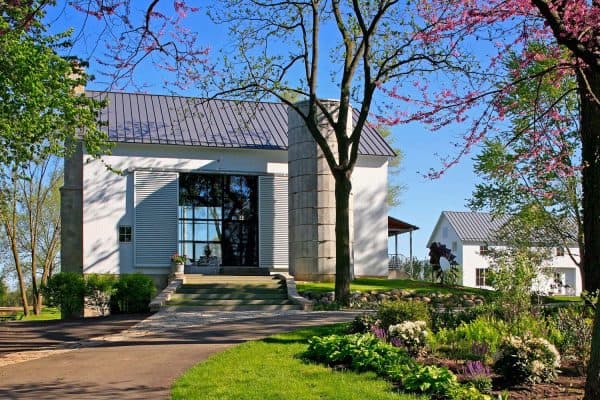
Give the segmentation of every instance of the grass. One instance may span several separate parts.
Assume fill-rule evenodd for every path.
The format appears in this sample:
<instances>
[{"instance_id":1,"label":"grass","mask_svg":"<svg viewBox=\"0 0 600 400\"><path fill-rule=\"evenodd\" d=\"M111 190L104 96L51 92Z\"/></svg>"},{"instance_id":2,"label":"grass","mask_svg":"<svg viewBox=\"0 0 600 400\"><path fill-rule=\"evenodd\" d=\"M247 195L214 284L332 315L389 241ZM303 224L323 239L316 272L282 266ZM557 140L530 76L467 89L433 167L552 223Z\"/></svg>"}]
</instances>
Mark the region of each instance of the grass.
<instances>
[{"instance_id":1,"label":"grass","mask_svg":"<svg viewBox=\"0 0 600 400\"><path fill-rule=\"evenodd\" d=\"M411 290L417 293L424 294L436 292L440 293L467 294L481 295L486 297L494 292L482 289L459 286L444 286L436 283L403 279L364 278L358 278L353 281L351 285L351 290L363 292L374 291L388 291L396 288L399 289ZM328 292L334 290L334 282L297 282L298 291L302 293L307 291L316 292Z\"/></svg>"},{"instance_id":2,"label":"grass","mask_svg":"<svg viewBox=\"0 0 600 400\"><path fill-rule=\"evenodd\" d=\"M578 296L577 296L555 295L553 296L545 296L544 298L544 302L547 303L570 303L574 302L576 303L580 303L582 302L582 298Z\"/></svg>"},{"instance_id":3,"label":"grass","mask_svg":"<svg viewBox=\"0 0 600 400\"><path fill-rule=\"evenodd\" d=\"M60 310L55 307L43 307L40 315L34 315L32 310L30 315L25 318L22 311L17 312L16 317L16 321L36 321L55 320L60 319Z\"/></svg>"},{"instance_id":4,"label":"grass","mask_svg":"<svg viewBox=\"0 0 600 400\"><path fill-rule=\"evenodd\" d=\"M378 377L373 373L334 372L325 366L305 362L300 357L307 347L307 340L312 337L340 333L344 330L344 325L335 325L310 328L273 336L263 340L244 343L211 357L204 362L193 367L176 380L172 388L172 399L188 399L225 400L229 399L256 400L281 400L285 399L302 400L332 399L341 400L360 400L364 399L393 400L426 399L422 397L394 392L392 384Z\"/></svg>"}]
</instances>

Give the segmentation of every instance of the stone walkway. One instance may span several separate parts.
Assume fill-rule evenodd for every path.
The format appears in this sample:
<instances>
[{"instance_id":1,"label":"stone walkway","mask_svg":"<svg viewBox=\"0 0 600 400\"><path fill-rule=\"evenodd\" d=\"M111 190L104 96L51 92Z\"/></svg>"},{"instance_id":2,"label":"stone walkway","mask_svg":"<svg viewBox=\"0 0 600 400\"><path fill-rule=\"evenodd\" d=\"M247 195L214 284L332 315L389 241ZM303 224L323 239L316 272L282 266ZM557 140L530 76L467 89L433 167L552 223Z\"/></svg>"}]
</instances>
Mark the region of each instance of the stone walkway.
<instances>
[{"instance_id":1,"label":"stone walkway","mask_svg":"<svg viewBox=\"0 0 600 400\"><path fill-rule=\"evenodd\" d=\"M317 312L309 313L301 311L269 312L182 312L174 313L162 311L119 333L92 338L41 351L34 357L16 357L17 353L12 353L2 359L12 359L11 365L0 366L0 398L17 399L45 399L66 398L89 399L143 399L168 398L170 386L175 378L192 366L210 355L242 342L304 327L348 321L358 314L354 312Z\"/></svg>"}]
</instances>

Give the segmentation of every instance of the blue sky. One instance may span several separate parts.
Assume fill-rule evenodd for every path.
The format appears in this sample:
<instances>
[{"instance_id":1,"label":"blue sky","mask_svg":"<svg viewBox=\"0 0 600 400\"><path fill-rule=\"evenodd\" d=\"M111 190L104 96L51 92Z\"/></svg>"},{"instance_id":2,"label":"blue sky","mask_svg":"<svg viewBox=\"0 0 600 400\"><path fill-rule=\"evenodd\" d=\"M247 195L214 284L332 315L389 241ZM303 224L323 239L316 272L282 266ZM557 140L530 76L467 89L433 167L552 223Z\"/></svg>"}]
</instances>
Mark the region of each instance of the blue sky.
<instances>
[{"instance_id":1,"label":"blue sky","mask_svg":"<svg viewBox=\"0 0 600 400\"><path fill-rule=\"evenodd\" d=\"M465 157L459 165L453 167L440 179L430 180L422 176L432 168L437 169L442 165L438 156L452 155L456 150L450 143L455 142L462 133L459 125L443 131L432 133L424 126L417 123L392 127L395 145L401 149L404 155L401 172L391 178L406 186L400 205L389 210L389 214L420 227L413 235L413 250L416 257L424 259L427 255L426 242L442 210L465 210L465 203L472 193L477 178L472 171L471 155ZM58 6L49 11L47 18L51 31L58 32L70 28L74 29L77 40L70 53L89 60L91 73L97 73L98 80L89 84L87 88L103 90L107 88L97 70L102 67L95 62L95 57L102 56L104 43L97 41L100 24L92 16L85 21L82 15L65 6L63 2L59 2ZM210 23L206 17L201 13L190 18L186 24L194 30L201 28L200 42L212 49L212 56L216 55L218 49L229 44L225 30ZM138 69L138 83L151 83L148 92L157 93L166 92L155 82L161 82L165 72L148 64ZM399 252L408 256L408 234L399 237ZM334 86L324 86L320 96L331 97L337 94ZM198 91L190 90L179 94L198 95ZM140 3L132 1L134 7ZM171 7L172 3L168 2L164 4ZM134 91L136 88L125 88ZM164 11L172 12L172 8Z\"/></svg>"}]
</instances>

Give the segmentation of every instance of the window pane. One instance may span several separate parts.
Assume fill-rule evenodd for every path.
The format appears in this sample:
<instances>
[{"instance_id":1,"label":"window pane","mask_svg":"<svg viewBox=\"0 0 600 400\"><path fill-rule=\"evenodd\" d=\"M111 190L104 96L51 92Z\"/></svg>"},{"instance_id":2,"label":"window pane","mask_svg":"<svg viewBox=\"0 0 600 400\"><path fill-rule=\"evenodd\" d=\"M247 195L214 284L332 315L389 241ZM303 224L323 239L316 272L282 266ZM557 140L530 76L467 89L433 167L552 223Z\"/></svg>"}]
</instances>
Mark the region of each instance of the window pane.
<instances>
[{"instance_id":1,"label":"window pane","mask_svg":"<svg viewBox=\"0 0 600 400\"><path fill-rule=\"evenodd\" d=\"M221 207L212 207L208 208L208 214L207 218L210 219L220 220L222 217Z\"/></svg>"},{"instance_id":2,"label":"window pane","mask_svg":"<svg viewBox=\"0 0 600 400\"><path fill-rule=\"evenodd\" d=\"M213 221L215 222L210 222L208 225L208 236L207 240L210 241L220 241L221 231L220 221Z\"/></svg>"},{"instance_id":3,"label":"window pane","mask_svg":"<svg viewBox=\"0 0 600 400\"><path fill-rule=\"evenodd\" d=\"M192 219L193 217L193 207L189 206L183 206L182 209L181 218Z\"/></svg>"},{"instance_id":4,"label":"window pane","mask_svg":"<svg viewBox=\"0 0 600 400\"><path fill-rule=\"evenodd\" d=\"M195 207L194 210L194 218L197 219L207 219L207 208L205 207Z\"/></svg>"},{"instance_id":5,"label":"window pane","mask_svg":"<svg viewBox=\"0 0 600 400\"><path fill-rule=\"evenodd\" d=\"M194 226L194 239L192 240L199 241L207 241L207 224L205 223L195 223Z\"/></svg>"},{"instance_id":6,"label":"window pane","mask_svg":"<svg viewBox=\"0 0 600 400\"><path fill-rule=\"evenodd\" d=\"M186 255L189 259L194 260L198 259L194 257L193 250L193 244L191 243L186 243L185 242L184 247L183 255Z\"/></svg>"},{"instance_id":7,"label":"window pane","mask_svg":"<svg viewBox=\"0 0 600 400\"><path fill-rule=\"evenodd\" d=\"M187 221L183 223L184 227L184 230L182 238L185 240L193 240L193 223L191 222L187 222Z\"/></svg>"}]
</instances>

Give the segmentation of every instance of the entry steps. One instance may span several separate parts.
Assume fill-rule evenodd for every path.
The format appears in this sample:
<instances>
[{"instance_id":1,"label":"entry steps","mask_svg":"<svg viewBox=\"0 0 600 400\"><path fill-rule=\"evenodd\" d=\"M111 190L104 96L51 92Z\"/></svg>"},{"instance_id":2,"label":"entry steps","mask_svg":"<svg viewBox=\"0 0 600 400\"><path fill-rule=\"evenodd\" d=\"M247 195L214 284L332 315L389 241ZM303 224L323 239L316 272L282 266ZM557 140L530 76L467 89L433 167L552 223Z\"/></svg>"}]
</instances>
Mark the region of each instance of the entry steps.
<instances>
[{"instance_id":1,"label":"entry steps","mask_svg":"<svg viewBox=\"0 0 600 400\"><path fill-rule=\"evenodd\" d=\"M239 276L186 274L183 283L165 304L168 309L174 311L210 311L278 311L302 309L301 305L295 304L288 299L285 281L269 276Z\"/></svg>"}]
</instances>

